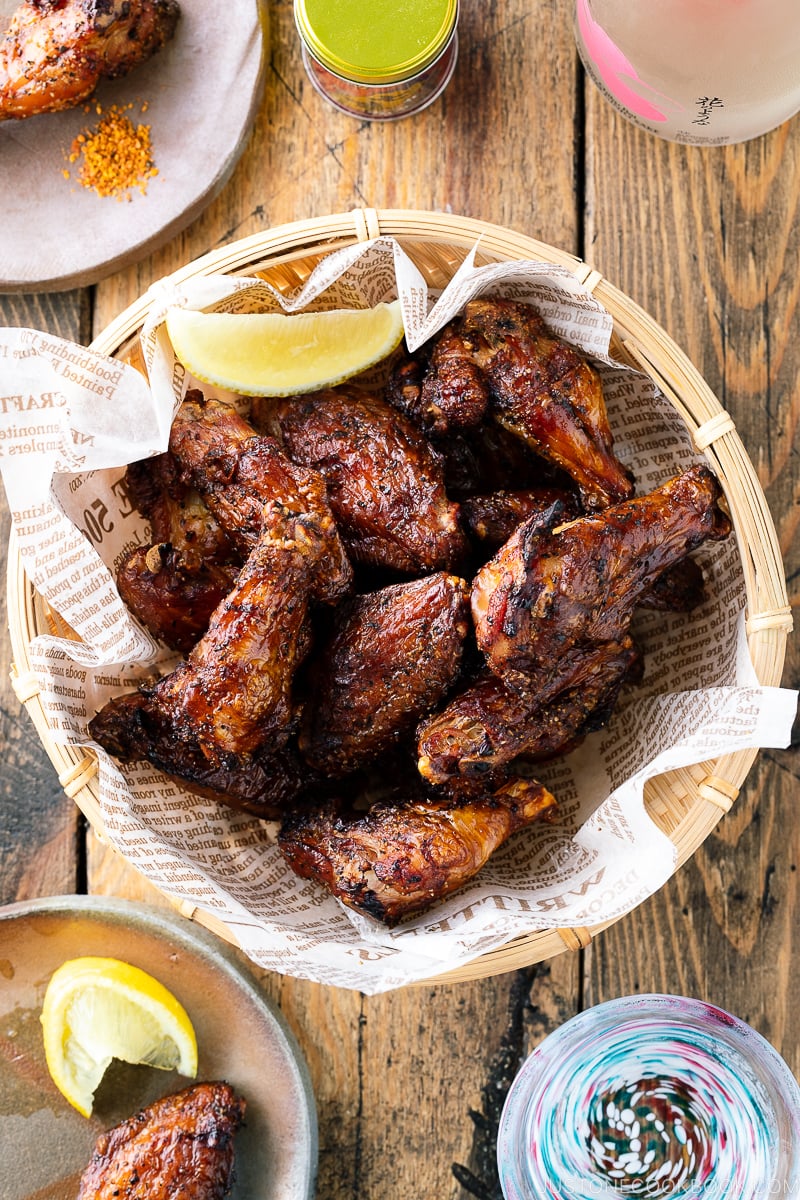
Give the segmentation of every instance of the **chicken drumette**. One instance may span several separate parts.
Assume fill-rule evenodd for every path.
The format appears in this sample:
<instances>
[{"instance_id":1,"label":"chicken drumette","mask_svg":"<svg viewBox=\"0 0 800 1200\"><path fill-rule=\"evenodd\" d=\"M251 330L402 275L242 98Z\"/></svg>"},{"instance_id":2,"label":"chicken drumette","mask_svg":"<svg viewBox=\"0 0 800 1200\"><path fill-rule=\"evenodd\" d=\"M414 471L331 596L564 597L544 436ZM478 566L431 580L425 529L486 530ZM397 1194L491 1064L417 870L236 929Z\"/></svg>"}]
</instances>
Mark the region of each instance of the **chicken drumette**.
<instances>
[{"instance_id":1,"label":"chicken drumette","mask_svg":"<svg viewBox=\"0 0 800 1200\"><path fill-rule=\"evenodd\" d=\"M417 797L394 803L377 803L366 814L336 806L294 813L285 819L278 838L281 851L298 876L316 880L347 905L392 926L405 917L418 913L470 882L493 852L517 831L550 812L556 800L538 781L517 779L496 791L463 801Z\"/></svg>"},{"instance_id":2,"label":"chicken drumette","mask_svg":"<svg viewBox=\"0 0 800 1200\"><path fill-rule=\"evenodd\" d=\"M226 1082L196 1084L178 1093L162 1098L100 1136L90 1162L81 1179L78 1200L112 1200L123 1197L127 1200L223 1200L229 1193L235 1178L235 1137L243 1123L246 1105Z\"/></svg>"},{"instance_id":3,"label":"chicken drumette","mask_svg":"<svg viewBox=\"0 0 800 1200\"><path fill-rule=\"evenodd\" d=\"M332 515L324 507L312 480L310 502L304 505L302 487L293 505L273 501L263 506L260 537L231 590L213 614L206 634L176 669L136 695L115 698L89 723L90 734L112 754L124 760L147 759L188 785L207 790L221 788L228 803L267 815L274 806L299 790L290 759L285 771L280 755L274 762L271 755L285 747L296 722L292 690L295 673L310 648L309 609L312 595L320 590L320 580L330 581L329 554L335 531ZM253 794L261 781L265 791Z\"/></svg>"},{"instance_id":4,"label":"chicken drumette","mask_svg":"<svg viewBox=\"0 0 800 1200\"><path fill-rule=\"evenodd\" d=\"M477 642L493 672L520 693L535 693L543 702L558 693L588 646L625 638L633 610L658 576L706 540L725 538L730 531L730 521L718 504L722 492L715 476L704 466L694 466L649 494L616 505L599 514L580 518L552 532L541 531L534 518L524 523L474 579L471 604Z\"/></svg>"},{"instance_id":5,"label":"chicken drumette","mask_svg":"<svg viewBox=\"0 0 800 1200\"><path fill-rule=\"evenodd\" d=\"M299 745L304 757L315 768L334 778L362 767L379 754L397 745L440 700L456 678L469 625L469 590L465 580L441 572L347 600L336 613L331 637L315 656Z\"/></svg>"},{"instance_id":6,"label":"chicken drumette","mask_svg":"<svg viewBox=\"0 0 800 1200\"><path fill-rule=\"evenodd\" d=\"M101 79L123 76L158 51L173 37L180 11L176 0L26 0L13 14L9 28L0 44L0 120L25 117L75 107L92 94Z\"/></svg>"},{"instance_id":7,"label":"chicken drumette","mask_svg":"<svg viewBox=\"0 0 800 1200\"><path fill-rule=\"evenodd\" d=\"M569 344L554 336L532 305L488 296L470 301L462 314L447 326L432 345L428 368L401 367L390 384L389 394L396 406L412 415L423 428L435 436L476 426L487 414L524 441L534 451L568 473L578 485L585 509L601 509L632 496L633 478L615 456L600 379L593 367Z\"/></svg>"},{"instance_id":8,"label":"chicken drumette","mask_svg":"<svg viewBox=\"0 0 800 1200\"><path fill-rule=\"evenodd\" d=\"M231 405L204 397L200 391L188 391L172 425L169 448L179 468L180 477L198 491L219 524L244 557L259 543L267 510L276 514L282 505L287 512L306 513L313 524L318 550L311 586L313 598L324 603L334 603L351 589L352 569L330 509L324 478L317 472L290 462L273 438L261 436Z\"/></svg>"},{"instance_id":9,"label":"chicken drumette","mask_svg":"<svg viewBox=\"0 0 800 1200\"><path fill-rule=\"evenodd\" d=\"M305 396L254 402L254 422L278 439L290 459L320 472L326 481L330 503L349 553L354 562L408 572L456 569L467 550L457 508L446 496L442 461L419 431L382 399L347 385Z\"/></svg>"}]
</instances>

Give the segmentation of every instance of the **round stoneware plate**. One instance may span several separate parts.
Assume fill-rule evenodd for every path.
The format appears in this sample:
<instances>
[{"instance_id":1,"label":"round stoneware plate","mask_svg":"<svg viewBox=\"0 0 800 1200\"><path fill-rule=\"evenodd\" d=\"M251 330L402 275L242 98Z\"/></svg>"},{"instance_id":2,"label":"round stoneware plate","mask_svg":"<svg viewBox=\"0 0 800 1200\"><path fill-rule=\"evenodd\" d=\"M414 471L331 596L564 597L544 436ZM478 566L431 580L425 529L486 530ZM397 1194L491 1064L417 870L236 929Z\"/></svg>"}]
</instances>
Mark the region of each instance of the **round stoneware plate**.
<instances>
[{"instance_id":1,"label":"round stoneware plate","mask_svg":"<svg viewBox=\"0 0 800 1200\"><path fill-rule=\"evenodd\" d=\"M190 1081L174 1073L113 1062L96 1093L93 1115L88 1121L68 1104L51 1080L46 1068L39 1017L46 986L53 971L65 960L84 955L114 956L150 972L173 992L186 1009L196 1029L199 1051L198 1080L226 1080L247 1100L246 1122L236 1141L236 1181L230 1200L311 1200L317 1167L316 1111L305 1064L291 1032L230 951L211 935L165 910L102 897L59 897L0 908L0 1195L5 1200L75 1200L80 1178L100 1133L160 1097L189 1085Z\"/></svg>"},{"instance_id":2,"label":"round stoneware plate","mask_svg":"<svg viewBox=\"0 0 800 1200\"><path fill-rule=\"evenodd\" d=\"M148 182L145 194L133 190L129 202L112 196L102 197L78 184L68 157L75 137L101 120L92 106L0 122L0 291L53 290L86 285L152 251L183 228L207 206L227 180L241 152L262 94L266 39L266 0L229 0L224 6L204 0L180 0L181 15L173 40L155 56L123 78L100 83L95 98L105 110L130 104L129 120L149 125L157 175ZM0 0L0 38L5 32L16 6L12 0Z\"/></svg>"}]
</instances>

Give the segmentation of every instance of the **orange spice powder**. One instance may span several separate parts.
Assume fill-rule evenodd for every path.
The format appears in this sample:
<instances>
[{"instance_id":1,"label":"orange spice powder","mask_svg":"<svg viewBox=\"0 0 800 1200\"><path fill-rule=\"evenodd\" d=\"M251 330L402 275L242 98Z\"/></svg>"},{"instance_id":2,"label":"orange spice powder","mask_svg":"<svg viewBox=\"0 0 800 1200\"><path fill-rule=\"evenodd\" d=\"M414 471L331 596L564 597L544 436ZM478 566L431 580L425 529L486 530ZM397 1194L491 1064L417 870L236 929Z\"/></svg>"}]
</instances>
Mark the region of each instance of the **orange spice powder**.
<instances>
[{"instance_id":1,"label":"orange spice powder","mask_svg":"<svg viewBox=\"0 0 800 1200\"><path fill-rule=\"evenodd\" d=\"M159 173L154 164L149 125L141 123L135 125L127 114L134 106L130 103L124 106L112 105L105 113L99 103L95 109L101 119L93 129L83 131L74 141L68 155L68 163L77 165L76 178L79 185L104 197L113 196L120 200L131 200L133 190L145 194L149 180ZM70 177L70 170L64 170L65 179ZM146 103L140 110L146 112Z\"/></svg>"}]
</instances>

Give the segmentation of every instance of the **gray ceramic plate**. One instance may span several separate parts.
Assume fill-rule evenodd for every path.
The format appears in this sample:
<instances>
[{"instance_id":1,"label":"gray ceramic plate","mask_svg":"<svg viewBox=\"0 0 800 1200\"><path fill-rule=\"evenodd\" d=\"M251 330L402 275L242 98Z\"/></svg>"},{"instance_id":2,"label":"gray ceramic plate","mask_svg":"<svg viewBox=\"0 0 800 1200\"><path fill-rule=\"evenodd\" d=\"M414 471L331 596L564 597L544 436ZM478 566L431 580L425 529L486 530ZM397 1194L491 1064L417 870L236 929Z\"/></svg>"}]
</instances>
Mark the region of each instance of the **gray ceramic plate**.
<instances>
[{"instance_id":1,"label":"gray ceramic plate","mask_svg":"<svg viewBox=\"0 0 800 1200\"><path fill-rule=\"evenodd\" d=\"M95 127L99 117L84 106L0 123L0 292L55 290L87 285L143 257L178 233L208 205L228 179L244 147L263 93L267 35L267 0L228 0L224 5L201 0L180 0L181 14L175 37L157 54L122 78L100 82L95 98L104 108L132 106L130 120L150 125L157 176L150 180L144 195L133 189L128 203L81 188L67 159L76 136ZM0 38L5 32L18 0L0 0Z\"/></svg>"},{"instance_id":2,"label":"gray ceramic plate","mask_svg":"<svg viewBox=\"0 0 800 1200\"><path fill-rule=\"evenodd\" d=\"M213 936L167 911L103 897L59 897L0 908L0 1196L5 1200L73 1200L98 1134L157 1098L188 1085L189 1081L173 1073L113 1063L97 1092L92 1118L88 1121L71 1108L52 1083L45 1064L39 1015L49 976L64 960L85 955L114 956L150 972L175 994L192 1018L199 1046L199 1080L226 1079L247 1101L246 1124L237 1139L237 1180L231 1200L311 1200L318 1166L316 1112L306 1066L292 1033L231 952Z\"/></svg>"}]
</instances>

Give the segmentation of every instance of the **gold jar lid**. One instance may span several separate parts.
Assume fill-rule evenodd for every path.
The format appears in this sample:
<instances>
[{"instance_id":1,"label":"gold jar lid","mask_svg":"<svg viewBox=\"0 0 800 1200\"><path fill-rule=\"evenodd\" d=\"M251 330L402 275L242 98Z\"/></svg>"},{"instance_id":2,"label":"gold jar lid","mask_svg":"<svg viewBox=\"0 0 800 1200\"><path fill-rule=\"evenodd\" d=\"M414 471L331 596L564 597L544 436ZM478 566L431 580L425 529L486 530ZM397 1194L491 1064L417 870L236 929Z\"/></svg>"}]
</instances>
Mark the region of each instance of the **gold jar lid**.
<instances>
[{"instance_id":1,"label":"gold jar lid","mask_svg":"<svg viewBox=\"0 0 800 1200\"><path fill-rule=\"evenodd\" d=\"M421 72L439 56L446 46L456 25L459 0L294 0L294 14L298 30L309 51L321 65L337 75L360 83L383 84L403 81Z\"/></svg>"}]
</instances>

